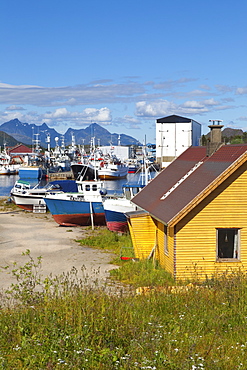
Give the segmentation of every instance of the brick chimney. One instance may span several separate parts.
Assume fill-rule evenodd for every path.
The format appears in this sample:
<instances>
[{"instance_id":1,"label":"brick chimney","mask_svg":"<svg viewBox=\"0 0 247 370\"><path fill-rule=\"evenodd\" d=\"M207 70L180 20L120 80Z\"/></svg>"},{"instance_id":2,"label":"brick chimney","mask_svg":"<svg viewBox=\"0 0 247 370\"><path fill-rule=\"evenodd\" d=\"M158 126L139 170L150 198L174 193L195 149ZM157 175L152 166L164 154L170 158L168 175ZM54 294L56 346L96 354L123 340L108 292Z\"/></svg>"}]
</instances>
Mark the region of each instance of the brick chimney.
<instances>
[{"instance_id":1,"label":"brick chimney","mask_svg":"<svg viewBox=\"0 0 247 370\"><path fill-rule=\"evenodd\" d=\"M223 145L222 138L222 133L221 129L225 126L221 124L222 120L210 120L208 121L213 123L207 127L209 127L211 131L210 134L210 138L207 144L207 156L210 156L216 151Z\"/></svg>"}]
</instances>

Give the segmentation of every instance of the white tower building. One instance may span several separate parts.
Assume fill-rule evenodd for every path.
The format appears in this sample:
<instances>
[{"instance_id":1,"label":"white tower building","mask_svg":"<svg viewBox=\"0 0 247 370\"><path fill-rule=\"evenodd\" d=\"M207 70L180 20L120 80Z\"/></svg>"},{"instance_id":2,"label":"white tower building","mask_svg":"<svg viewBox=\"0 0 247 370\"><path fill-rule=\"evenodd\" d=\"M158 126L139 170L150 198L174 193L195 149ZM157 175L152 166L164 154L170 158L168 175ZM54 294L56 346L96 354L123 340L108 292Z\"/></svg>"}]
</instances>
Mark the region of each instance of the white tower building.
<instances>
[{"instance_id":1,"label":"white tower building","mask_svg":"<svg viewBox=\"0 0 247 370\"><path fill-rule=\"evenodd\" d=\"M200 142L201 132L201 124L191 119L175 115L171 115L163 118L157 119L156 124L156 159L159 164L160 162L161 168L166 167L186 149L191 146L199 146Z\"/></svg>"}]
</instances>

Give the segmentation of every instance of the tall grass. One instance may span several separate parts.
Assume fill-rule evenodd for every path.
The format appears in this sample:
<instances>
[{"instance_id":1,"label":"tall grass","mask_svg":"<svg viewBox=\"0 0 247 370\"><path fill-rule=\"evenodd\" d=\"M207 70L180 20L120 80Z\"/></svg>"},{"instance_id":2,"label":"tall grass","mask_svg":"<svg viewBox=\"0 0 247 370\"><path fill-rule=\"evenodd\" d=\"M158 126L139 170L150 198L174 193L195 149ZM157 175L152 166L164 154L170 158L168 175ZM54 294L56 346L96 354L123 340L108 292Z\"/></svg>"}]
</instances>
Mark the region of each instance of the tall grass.
<instances>
[{"instance_id":1,"label":"tall grass","mask_svg":"<svg viewBox=\"0 0 247 370\"><path fill-rule=\"evenodd\" d=\"M73 275L72 284L68 276L51 283L40 293L39 297L33 305L20 303L14 309L4 308L0 311L0 365L4 369L142 369L247 369L246 347L247 343L246 325L247 321L247 277L243 276L224 277L213 286L190 290L180 294L154 292L149 295L122 295L108 294L106 288L96 289L85 287L82 281L77 281Z\"/></svg>"},{"instance_id":2,"label":"tall grass","mask_svg":"<svg viewBox=\"0 0 247 370\"><path fill-rule=\"evenodd\" d=\"M20 267L15 266L14 274L19 279L8 291L9 302L15 302L15 306L3 305L0 311L0 366L4 369L98 369L106 370L117 369L151 369L186 370L207 369L212 370L247 369L247 330L247 277L244 273L226 274L217 279L208 281L200 286L193 285L190 289L175 293L169 290L159 291L154 290L145 295L129 294L103 286L89 286L86 281L79 279L77 271L73 269L70 274L52 278L47 277L44 281L39 280L38 271L41 259L35 261L30 257L28 264ZM150 264L130 261L124 264L124 269L133 269L133 281L138 274L138 267L144 271L139 273L143 280L147 271L148 280L137 282L141 285L152 285L150 279L157 275L157 285L167 286L174 283L158 267ZM38 292L33 287L38 286Z\"/></svg>"}]
</instances>

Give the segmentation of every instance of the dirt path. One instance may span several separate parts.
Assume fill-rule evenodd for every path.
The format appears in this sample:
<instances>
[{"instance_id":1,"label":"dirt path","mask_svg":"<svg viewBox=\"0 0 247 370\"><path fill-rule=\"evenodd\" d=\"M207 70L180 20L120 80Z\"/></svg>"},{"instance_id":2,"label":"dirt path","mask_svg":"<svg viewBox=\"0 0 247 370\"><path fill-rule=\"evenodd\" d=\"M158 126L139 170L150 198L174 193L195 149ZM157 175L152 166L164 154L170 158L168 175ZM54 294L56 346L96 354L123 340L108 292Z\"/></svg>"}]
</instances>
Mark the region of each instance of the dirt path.
<instances>
[{"instance_id":1,"label":"dirt path","mask_svg":"<svg viewBox=\"0 0 247 370\"><path fill-rule=\"evenodd\" d=\"M0 289L6 289L12 282L16 282L10 273L10 269L6 270L2 268L8 265L11 266L15 262L22 267L28 259L28 256L23 256L22 253L29 249L32 257L36 260L37 257L42 256L42 266L41 273L43 278L49 275L55 276L69 272L74 266L81 275L82 266L90 281L99 280L103 283L109 275L109 270L117 267L109 263L112 257L111 253L107 253L79 245L75 240L82 239L83 235L88 234L88 229L81 227L62 227L55 223L55 222L50 214L39 214L27 213L23 211L13 212L8 212L0 211Z\"/></svg>"}]
</instances>

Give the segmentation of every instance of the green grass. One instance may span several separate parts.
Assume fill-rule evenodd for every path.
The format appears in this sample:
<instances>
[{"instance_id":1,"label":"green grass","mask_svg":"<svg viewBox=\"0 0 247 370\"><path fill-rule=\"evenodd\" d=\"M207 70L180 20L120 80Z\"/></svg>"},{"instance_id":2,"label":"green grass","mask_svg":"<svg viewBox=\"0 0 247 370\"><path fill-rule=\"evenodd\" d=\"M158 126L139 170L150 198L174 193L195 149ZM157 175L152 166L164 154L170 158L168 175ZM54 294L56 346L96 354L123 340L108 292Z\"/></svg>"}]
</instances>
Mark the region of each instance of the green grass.
<instances>
[{"instance_id":1,"label":"green grass","mask_svg":"<svg viewBox=\"0 0 247 370\"><path fill-rule=\"evenodd\" d=\"M0 213L16 211L20 211L20 208L14 204L15 203L9 201L10 198L8 197L1 197L0 200Z\"/></svg>"},{"instance_id":2,"label":"green grass","mask_svg":"<svg viewBox=\"0 0 247 370\"><path fill-rule=\"evenodd\" d=\"M110 292L107 284L103 287L87 285L87 281L78 278L78 272L74 269L68 274L60 277L47 278L43 281L38 277L42 259L35 261L27 250L29 261L23 266L14 268L12 273L18 281L1 297L0 324L0 369L72 369L133 370L137 369L170 370L224 370L247 369L247 277L244 273L226 274L219 279L213 279L200 286L193 285L189 290L174 294L168 290L154 290L144 295L126 293L117 286L115 291L112 285ZM112 274L118 279L130 282L134 286L167 286L175 284L168 275L151 261L140 262L128 261ZM102 240L101 230L96 230L93 235L81 241L86 245L97 237ZM119 254L122 236L108 236L116 241L115 249Z\"/></svg>"},{"instance_id":3,"label":"green grass","mask_svg":"<svg viewBox=\"0 0 247 370\"><path fill-rule=\"evenodd\" d=\"M86 287L72 275L72 283L68 277L46 285L46 289L39 293L34 302L16 305L15 309L3 308L0 312L0 366L4 369L166 369L207 369L212 370L227 369L247 369L246 349L247 345L247 276L226 277L209 288L192 289L183 294L155 293L145 296L141 295L107 294L106 288L99 289Z\"/></svg>"},{"instance_id":4,"label":"green grass","mask_svg":"<svg viewBox=\"0 0 247 370\"><path fill-rule=\"evenodd\" d=\"M129 257L134 257L134 253L131 240L129 234L114 233L103 227L99 227L92 231L91 230L89 235L82 239L76 241L83 245L89 246L103 250L108 251L115 253L116 257L116 261L123 255Z\"/></svg>"},{"instance_id":5,"label":"green grass","mask_svg":"<svg viewBox=\"0 0 247 370\"><path fill-rule=\"evenodd\" d=\"M110 272L111 277L115 279L134 286L134 287L147 286L152 286L150 287L159 286L166 286L174 284L174 280L172 278L169 273L168 273L158 265L154 264L152 260L148 261L149 260L139 261L132 260L123 262L122 261L121 268L112 270Z\"/></svg>"}]
</instances>

